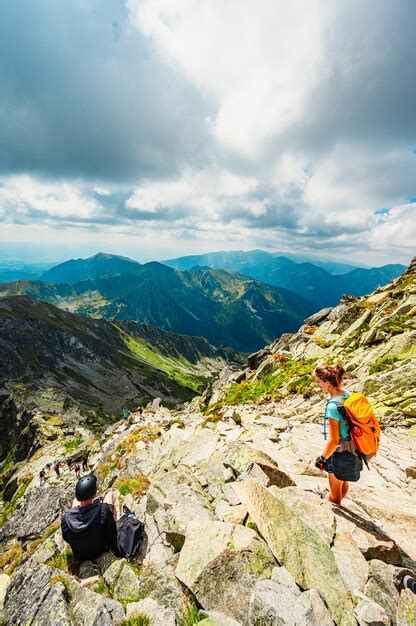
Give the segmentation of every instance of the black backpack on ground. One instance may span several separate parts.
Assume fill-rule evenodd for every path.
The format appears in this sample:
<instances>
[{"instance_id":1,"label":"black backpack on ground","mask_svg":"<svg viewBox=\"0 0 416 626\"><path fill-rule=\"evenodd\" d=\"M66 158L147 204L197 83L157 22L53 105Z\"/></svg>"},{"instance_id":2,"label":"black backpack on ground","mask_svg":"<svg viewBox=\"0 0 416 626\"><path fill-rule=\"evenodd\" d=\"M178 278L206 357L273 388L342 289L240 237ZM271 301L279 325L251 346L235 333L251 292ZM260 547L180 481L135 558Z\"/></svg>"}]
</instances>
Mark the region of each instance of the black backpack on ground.
<instances>
[{"instance_id":1,"label":"black backpack on ground","mask_svg":"<svg viewBox=\"0 0 416 626\"><path fill-rule=\"evenodd\" d=\"M144 523L139 520L133 512L124 506L124 513L121 518L117 521L117 545L120 556L127 558L131 558L136 557L142 561L145 557L148 543L148 537L145 528Z\"/></svg>"}]
</instances>

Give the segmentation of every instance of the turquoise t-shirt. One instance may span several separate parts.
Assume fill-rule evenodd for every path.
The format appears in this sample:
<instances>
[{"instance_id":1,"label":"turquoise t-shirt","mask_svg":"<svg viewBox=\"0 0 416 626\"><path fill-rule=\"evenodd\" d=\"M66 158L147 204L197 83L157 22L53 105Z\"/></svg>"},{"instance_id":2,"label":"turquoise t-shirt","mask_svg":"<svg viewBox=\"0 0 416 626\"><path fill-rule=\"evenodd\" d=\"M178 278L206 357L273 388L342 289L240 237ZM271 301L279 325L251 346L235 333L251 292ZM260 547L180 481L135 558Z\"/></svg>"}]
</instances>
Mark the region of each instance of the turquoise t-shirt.
<instances>
[{"instance_id":1,"label":"turquoise t-shirt","mask_svg":"<svg viewBox=\"0 0 416 626\"><path fill-rule=\"evenodd\" d=\"M342 395L335 396L330 399L327 404L325 415L326 419L327 418L333 419L340 422L340 438L343 440L348 440L350 439L348 427L344 418L338 409L337 402L341 403L350 395L347 391Z\"/></svg>"}]
</instances>

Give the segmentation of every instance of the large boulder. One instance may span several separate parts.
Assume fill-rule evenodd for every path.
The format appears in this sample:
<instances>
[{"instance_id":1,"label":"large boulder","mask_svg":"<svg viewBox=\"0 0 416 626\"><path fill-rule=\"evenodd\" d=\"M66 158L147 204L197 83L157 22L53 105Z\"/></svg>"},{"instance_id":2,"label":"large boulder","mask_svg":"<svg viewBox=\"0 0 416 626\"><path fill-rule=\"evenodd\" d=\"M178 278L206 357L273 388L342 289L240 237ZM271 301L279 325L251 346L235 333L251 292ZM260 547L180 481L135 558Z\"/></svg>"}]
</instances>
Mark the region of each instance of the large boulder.
<instances>
[{"instance_id":1,"label":"large boulder","mask_svg":"<svg viewBox=\"0 0 416 626\"><path fill-rule=\"evenodd\" d=\"M337 566L345 583L353 594L357 591L363 592L368 579L369 571L368 563L362 554L352 536L351 533L345 531L336 534L332 548Z\"/></svg>"},{"instance_id":2,"label":"large boulder","mask_svg":"<svg viewBox=\"0 0 416 626\"><path fill-rule=\"evenodd\" d=\"M369 578L364 589L364 594L383 607L392 623L397 624L396 619L397 609L400 597L396 584L397 578L396 574L397 570L394 566L390 565L378 560L371 560L369 563Z\"/></svg>"},{"instance_id":3,"label":"large boulder","mask_svg":"<svg viewBox=\"0 0 416 626\"><path fill-rule=\"evenodd\" d=\"M181 551L176 571L176 577L191 590L203 609L220 612L246 624L251 593L256 580L269 577L276 562L267 547L252 529L223 522L190 523L184 545Z\"/></svg>"},{"instance_id":4,"label":"large boulder","mask_svg":"<svg viewBox=\"0 0 416 626\"><path fill-rule=\"evenodd\" d=\"M335 622L344 626L356 623L352 599L349 591L342 579L331 550L325 541L286 504L283 496L278 499L269 491L254 481L250 480L236 483L236 489L243 503L278 561L286 567L293 576L300 587L306 590L316 588L320 591Z\"/></svg>"},{"instance_id":5,"label":"large boulder","mask_svg":"<svg viewBox=\"0 0 416 626\"><path fill-rule=\"evenodd\" d=\"M34 625L39 624L46 626L70 626L71 623L68 612L62 584L54 585L50 582L53 572L52 568L45 565L39 565L35 568L22 569L15 575L7 589L4 607L4 612L6 623L18 626L25 626L29 623Z\"/></svg>"},{"instance_id":6,"label":"large boulder","mask_svg":"<svg viewBox=\"0 0 416 626\"><path fill-rule=\"evenodd\" d=\"M186 597L179 582L175 576L173 569L166 567L162 568L152 564L143 565L139 578L140 586L140 597L149 597L153 599L161 605L169 609L173 609L178 617L185 602Z\"/></svg>"},{"instance_id":7,"label":"large boulder","mask_svg":"<svg viewBox=\"0 0 416 626\"><path fill-rule=\"evenodd\" d=\"M189 439L183 442L181 446L177 448L173 456L173 463L176 465L181 464L191 467L202 461L210 458L216 450L219 439L218 435L207 429L198 428L195 432Z\"/></svg>"},{"instance_id":8,"label":"large boulder","mask_svg":"<svg viewBox=\"0 0 416 626\"><path fill-rule=\"evenodd\" d=\"M28 539L33 538L39 535L53 522L57 519L63 509L68 507L73 497L73 485L65 485L58 483L44 486L30 490L22 506L10 515L3 529L4 536L9 537L14 536L20 539Z\"/></svg>"},{"instance_id":9,"label":"large boulder","mask_svg":"<svg viewBox=\"0 0 416 626\"><path fill-rule=\"evenodd\" d=\"M279 489L272 485L269 490L275 497L284 501L285 505L289 507L293 513L301 517L308 526L313 529L328 546L332 545L334 538L336 526L336 520L333 512L327 502L323 500L316 494L297 487L288 487L284 489Z\"/></svg>"},{"instance_id":10,"label":"large boulder","mask_svg":"<svg viewBox=\"0 0 416 626\"><path fill-rule=\"evenodd\" d=\"M176 619L174 611L163 606L151 598L145 598L137 602L127 604L126 610L127 618L134 618L134 616L146 616L150 619L152 626L175 626L176 623Z\"/></svg>"},{"instance_id":11,"label":"large boulder","mask_svg":"<svg viewBox=\"0 0 416 626\"><path fill-rule=\"evenodd\" d=\"M107 598L85 588L77 583L72 583L69 596L69 612L71 619L71 624L75 624L81 626L107 626L120 625L125 618L125 614L122 605L118 602L112 599ZM53 623L58 625L58 622Z\"/></svg>"},{"instance_id":12,"label":"large boulder","mask_svg":"<svg viewBox=\"0 0 416 626\"><path fill-rule=\"evenodd\" d=\"M281 470L273 459L263 452L242 442L237 441L229 444L224 452L224 461L225 465L230 466L237 475L249 473L255 464L266 474L269 480L269 484L284 487L295 484L291 477Z\"/></svg>"},{"instance_id":13,"label":"large boulder","mask_svg":"<svg viewBox=\"0 0 416 626\"><path fill-rule=\"evenodd\" d=\"M321 597L315 588L302 593L296 585L290 586L274 580L263 580L257 582L250 600L249 621L250 626L261 624L265 626L273 626L277 624L288 626L333 626L333 621Z\"/></svg>"}]
</instances>

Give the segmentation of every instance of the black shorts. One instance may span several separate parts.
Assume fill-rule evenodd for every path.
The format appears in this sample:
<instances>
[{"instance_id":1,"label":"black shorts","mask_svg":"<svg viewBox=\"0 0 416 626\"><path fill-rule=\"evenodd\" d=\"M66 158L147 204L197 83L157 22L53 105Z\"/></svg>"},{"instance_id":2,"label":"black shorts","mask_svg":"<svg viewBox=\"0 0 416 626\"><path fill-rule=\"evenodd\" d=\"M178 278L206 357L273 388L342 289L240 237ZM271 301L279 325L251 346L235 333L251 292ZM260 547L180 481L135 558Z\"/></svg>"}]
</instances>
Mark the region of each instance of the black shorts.
<instances>
[{"instance_id":1,"label":"black shorts","mask_svg":"<svg viewBox=\"0 0 416 626\"><path fill-rule=\"evenodd\" d=\"M326 460L325 465L325 471L327 471L329 473L334 473L333 466L333 455L332 455Z\"/></svg>"}]
</instances>

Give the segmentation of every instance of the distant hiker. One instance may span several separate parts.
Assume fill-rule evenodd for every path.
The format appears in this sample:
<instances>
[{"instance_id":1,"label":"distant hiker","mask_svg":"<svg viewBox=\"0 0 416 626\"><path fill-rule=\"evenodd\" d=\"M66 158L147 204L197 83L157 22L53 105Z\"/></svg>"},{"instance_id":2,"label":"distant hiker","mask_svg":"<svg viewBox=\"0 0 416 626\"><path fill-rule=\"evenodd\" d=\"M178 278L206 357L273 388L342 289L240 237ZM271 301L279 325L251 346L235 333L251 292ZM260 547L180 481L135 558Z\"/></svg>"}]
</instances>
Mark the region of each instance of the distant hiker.
<instances>
[{"instance_id":1,"label":"distant hiker","mask_svg":"<svg viewBox=\"0 0 416 626\"><path fill-rule=\"evenodd\" d=\"M111 493L106 494L103 499L94 499L97 492L97 479L95 475L89 474L77 480L75 492L76 496L71 507L64 515L61 522L62 535L65 541L71 546L74 556L78 561L93 560L106 551L111 550L118 556L117 543L117 531L114 513L113 498Z\"/></svg>"},{"instance_id":2,"label":"distant hiker","mask_svg":"<svg viewBox=\"0 0 416 626\"><path fill-rule=\"evenodd\" d=\"M72 464L72 459L68 459L67 462L67 467L70 471L71 470Z\"/></svg>"},{"instance_id":3,"label":"distant hiker","mask_svg":"<svg viewBox=\"0 0 416 626\"><path fill-rule=\"evenodd\" d=\"M75 472L76 478L80 478L80 466L81 465L77 464L74 466L74 470Z\"/></svg>"},{"instance_id":4,"label":"distant hiker","mask_svg":"<svg viewBox=\"0 0 416 626\"><path fill-rule=\"evenodd\" d=\"M88 454L87 454L82 457L82 469L84 472L88 471Z\"/></svg>"},{"instance_id":5,"label":"distant hiker","mask_svg":"<svg viewBox=\"0 0 416 626\"><path fill-rule=\"evenodd\" d=\"M39 485L42 486L45 481L45 471L43 468L39 473Z\"/></svg>"},{"instance_id":6,"label":"distant hiker","mask_svg":"<svg viewBox=\"0 0 416 626\"><path fill-rule=\"evenodd\" d=\"M53 467L53 468L58 478L60 475L60 462L58 461L57 463L56 461Z\"/></svg>"},{"instance_id":7,"label":"distant hiker","mask_svg":"<svg viewBox=\"0 0 416 626\"><path fill-rule=\"evenodd\" d=\"M320 366L315 369L315 379L322 390L329 394L330 398L326 406L324 416L324 436L326 440L326 425L328 419L329 425L329 437L322 454L316 461L315 466L328 472L330 493L327 499L336 504L340 504L343 498L348 494L349 482L358 480L362 466L362 460L358 457L351 439L348 424L341 407L350 394L341 388L344 370L339 364L335 366Z\"/></svg>"}]
</instances>

